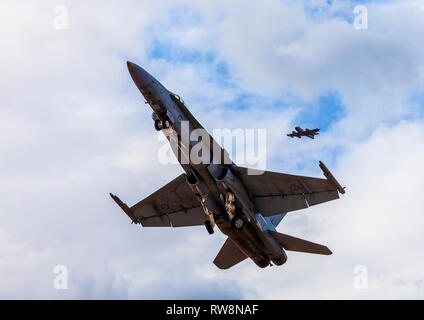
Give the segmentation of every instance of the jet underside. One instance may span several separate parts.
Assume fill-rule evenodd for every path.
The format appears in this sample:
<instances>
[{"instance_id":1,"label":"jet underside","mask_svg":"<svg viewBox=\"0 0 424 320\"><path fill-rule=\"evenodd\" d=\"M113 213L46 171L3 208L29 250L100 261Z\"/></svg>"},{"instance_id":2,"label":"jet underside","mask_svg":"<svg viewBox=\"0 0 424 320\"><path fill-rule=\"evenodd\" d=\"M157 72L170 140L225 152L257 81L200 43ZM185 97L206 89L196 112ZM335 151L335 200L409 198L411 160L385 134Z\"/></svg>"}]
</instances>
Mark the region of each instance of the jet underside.
<instances>
[{"instance_id":1,"label":"jet underside","mask_svg":"<svg viewBox=\"0 0 424 320\"><path fill-rule=\"evenodd\" d=\"M163 85L143 69L135 64L128 62L128 69L136 85L152 109L155 128L163 132L173 147L174 153L185 172L165 186L130 208L116 196L111 194L116 203L121 207L134 223L147 227L171 226L175 227L204 225L211 235L216 225L228 238L213 262L220 268L226 269L249 257L260 267L265 267L271 264L280 265L285 263L287 259L286 250L323 254L331 254L330 250L324 246L277 232L275 228L287 212L301 209L338 198L344 190L321 161L320 166L324 172L326 179L297 176L266 171L262 174L233 164L227 154L210 135L206 133L209 140L209 156L193 159L191 152L195 145L204 141L193 141L184 138L197 129L204 129L191 113L179 97L166 89Z\"/></svg>"}]
</instances>

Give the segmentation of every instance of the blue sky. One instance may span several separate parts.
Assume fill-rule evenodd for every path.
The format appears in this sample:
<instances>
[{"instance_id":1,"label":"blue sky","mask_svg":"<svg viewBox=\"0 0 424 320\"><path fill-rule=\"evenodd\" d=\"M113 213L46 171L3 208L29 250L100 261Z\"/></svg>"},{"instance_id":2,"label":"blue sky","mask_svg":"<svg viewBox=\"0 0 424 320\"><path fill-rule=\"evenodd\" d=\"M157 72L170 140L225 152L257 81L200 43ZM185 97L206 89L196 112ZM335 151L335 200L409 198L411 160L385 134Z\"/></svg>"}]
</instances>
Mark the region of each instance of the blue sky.
<instances>
[{"instance_id":1,"label":"blue sky","mask_svg":"<svg viewBox=\"0 0 424 320\"><path fill-rule=\"evenodd\" d=\"M2 1L0 11L8 13L0 22L3 42L0 71L0 145L2 153L0 160L0 298L99 298L150 299L171 298L321 299L424 298L424 261L421 244L424 221L419 201L423 177L424 139L423 111L424 57L424 7L421 0L391 1L254 1L157 1L102 2L46 1L34 5L13 1ZM158 153L163 144L153 128L150 110L133 84L126 68L126 59L145 67L169 89L181 95L193 113L208 130L262 128L267 130L267 166L269 170L322 177L317 160L323 160L348 191L342 199L287 215L278 231L327 245L335 253L329 257L291 253L285 266L261 270L248 260L227 271L218 270L212 262L226 237L218 232L211 236L202 228L167 229L141 228L132 225L107 195L114 192L129 204L134 204L181 173L180 166L159 164ZM284 135L296 125L322 128L317 140L293 140ZM66 265L69 271L69 289L57 291L52 285L55 265ZM368 30L356 30L353 25L353 7L364 3L368 10ZM56 5L66 5L70 27L64 30L54 29ZM354 287L355 269L358 265L368 269L368 289L359 290Z\"/></svg>"}]
</instances>

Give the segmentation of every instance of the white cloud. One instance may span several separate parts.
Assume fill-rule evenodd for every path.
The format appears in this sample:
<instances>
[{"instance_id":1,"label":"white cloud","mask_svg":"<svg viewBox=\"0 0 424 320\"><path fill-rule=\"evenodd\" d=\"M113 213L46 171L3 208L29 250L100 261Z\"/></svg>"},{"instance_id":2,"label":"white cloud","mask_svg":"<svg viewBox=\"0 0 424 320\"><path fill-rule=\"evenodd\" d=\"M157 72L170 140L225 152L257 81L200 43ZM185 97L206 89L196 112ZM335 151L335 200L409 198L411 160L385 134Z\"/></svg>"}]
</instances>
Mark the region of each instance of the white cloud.
<instances>
[{"instance_id":1,"label":"white cloud","mask_svg":"<svg viewBox=\"0 0 424 320\"><path fill-rule=\"evenodd\" d=\"M247 288L255 288L256 292L250 298L288 299L297 298L330 298L334 299L353 298L423 298L423 287L424 274L421 267L424 263L421 246L424 221L421 216L420 187L424 174L421 169L424 152L422 141L424 137L424 127L422 122L411 123L403 122L394 128L380 127L366 143L359 144L339 159L340 166L333 172L347 188L347 193L337 201L311 208L303 212L288 214L278 229L283 232L328 245L334 253L328 257L288 252L288 262L283 267L266 269L259 272L254 265L246 263L220 277L238 279ZM354 276L354 268L358 265L365 265L368 269L369 290L358 290L353 286ZM407 131L408 139L404 139Z\"/></svg>"},{"instance_id":2,"label":"white cloud","mask_svg":"<svg viewBox=\"0 0 424 320\"><path fill-rule=\"evenodd\" d=\"M424 28L419 1L369 4L369 30L360 33L344 20L353 3L308 1L307 9L319 7L321 12L312 17L305 13L305 6L296 1L258 3L249 1L215 4L187 0L173 5L166 1L113 3L94 2L82 3L68 2L69 30L55 30L52 26L54 0L36 6L4 0L0 5L0 35L3 42L0 54L0 151L0 297L9 298L282 298L415 298L423 296L420 248L422 224L419 190L422 179L420 164L423 158L423 123L415 119L420 107L410 101L410 96L423 88L422 39ZM211 262L225 239L219 232L210 238L204 229L140 229L132 224L107 195L111 190L131 205L182 172L178 166L163 166L157 162L158 143L148 108L129 77L125 63L126 59L134 60L148 69L170 89L180 93L206 128L268 128L270 169L296 173L296 164L307 158L304 174L319 174L315 159L331 160L334 173L348 189L347 194L340 200L288 216L280 228L285 232L327 244L335 251L332 257L321 257L290 253L288 263L284 267L261 270L248 260L229 272L218 270ZM330 89L340 93L347 112L345 117L315 141L295 143L282 136L303 106L301 101L311 100ZM149 56L153 41L160 38L167 43L212 56L211 60L171 62ZM353 269L358 263L369 267L370 287L366 292L353 290ZM61 291L53 289L53 267L58 264L68 265L70 289ZM216 68L221 61L230 69L225 84L217 79ZM251 96L242 110L232 108L243 95ZM328 150L344 147L334 160ZM281 98L285 102L278 108L274 102ZM175 8L181 10L175 18Z\"/></svg>"}]
</instances>

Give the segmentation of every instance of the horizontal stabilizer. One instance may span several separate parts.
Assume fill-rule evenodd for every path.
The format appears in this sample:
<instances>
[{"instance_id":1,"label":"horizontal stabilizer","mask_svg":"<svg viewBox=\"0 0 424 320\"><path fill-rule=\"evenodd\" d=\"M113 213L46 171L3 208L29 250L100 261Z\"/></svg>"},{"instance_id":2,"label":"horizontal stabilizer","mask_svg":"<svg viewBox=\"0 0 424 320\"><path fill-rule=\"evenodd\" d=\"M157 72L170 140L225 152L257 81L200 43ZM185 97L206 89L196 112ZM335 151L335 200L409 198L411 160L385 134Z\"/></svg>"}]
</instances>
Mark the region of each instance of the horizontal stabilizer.
<instances>
[{"instance_id":1,"label":"horizontal stabilizer","mask_svg":"<svg viewBox=\"0 0 424 320\"><path fill-rule=\"evenodd\" d=\"M223 269L228 269L242 261L246 259L247 257L234 243L229 237L227 239L223 246L216 257L214 263L218 268Z\"/></svg>"},{"instance_id":2,"label":"horizontal stabilizer","mask_svg":"<svg viewBox=\"0 0 424 320\"><path fill-rule=\"evenodd\" d=\"M322 245L298 238L281 233L275 231L269 230L271 234L285 250L317 254L327 255L331 255L332 253L328 247Z\"/></svg>"}]
</instances>

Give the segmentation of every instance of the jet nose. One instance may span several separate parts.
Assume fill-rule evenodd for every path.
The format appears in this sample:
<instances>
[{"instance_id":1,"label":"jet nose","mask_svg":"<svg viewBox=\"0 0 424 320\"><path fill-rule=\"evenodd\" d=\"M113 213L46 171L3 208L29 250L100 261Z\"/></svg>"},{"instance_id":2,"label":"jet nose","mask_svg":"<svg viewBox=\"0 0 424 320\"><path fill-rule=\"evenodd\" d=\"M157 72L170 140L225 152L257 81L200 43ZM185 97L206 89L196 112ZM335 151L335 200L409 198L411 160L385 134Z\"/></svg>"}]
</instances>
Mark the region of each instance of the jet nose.
<instances>
[{"instance_id":1,"label":"jet nose","mask_svg":"<svg viewBox=\"0 0 424 320\"><path fill-rule=\"evenodd\" d=\"M128 69L130 72L131 74L131 70L135 69L136 65L133 63L129 61L127 61L127 65Z\"/></svg>"},{"instance_id":2,"label":"jet nose","mask_svg":"<svg viewBox=\"0 0 424 320\"><path fill-rule=\"evenodd\" d=\"M151 75L142 68L139 66L129 61L127 61L127 66L130 74L133 80L137 86L139 90L149 84L152 78Z\"/></svg>"}]
</instances>

